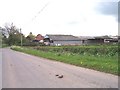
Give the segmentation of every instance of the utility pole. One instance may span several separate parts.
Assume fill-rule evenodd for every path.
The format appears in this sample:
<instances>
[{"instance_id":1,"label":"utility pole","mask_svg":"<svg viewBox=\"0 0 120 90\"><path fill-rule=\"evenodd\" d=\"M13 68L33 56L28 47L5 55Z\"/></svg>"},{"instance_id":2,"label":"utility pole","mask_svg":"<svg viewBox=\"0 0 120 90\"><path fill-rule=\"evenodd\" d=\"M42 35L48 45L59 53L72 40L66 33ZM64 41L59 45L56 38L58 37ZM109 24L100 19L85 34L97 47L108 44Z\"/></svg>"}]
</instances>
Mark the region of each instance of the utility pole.
<instances>
[{"instance_id":1,"label":"utility pole","mask_svg":"<svg viewBox=\"0 0 120 90\"><path fill-rule=\"evenodd\" d=\"M22 45L22 33L21 28L20 28L21 40L21 47Z\"/></svg>"}]
</instances>

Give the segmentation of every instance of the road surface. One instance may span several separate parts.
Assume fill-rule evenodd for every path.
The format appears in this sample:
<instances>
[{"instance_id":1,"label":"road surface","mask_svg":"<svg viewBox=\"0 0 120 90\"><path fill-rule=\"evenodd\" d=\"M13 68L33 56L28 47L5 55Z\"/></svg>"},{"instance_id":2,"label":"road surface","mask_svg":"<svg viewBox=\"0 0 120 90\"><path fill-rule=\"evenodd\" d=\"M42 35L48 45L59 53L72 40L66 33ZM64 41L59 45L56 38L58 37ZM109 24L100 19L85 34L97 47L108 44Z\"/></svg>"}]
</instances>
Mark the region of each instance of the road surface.
<instances>
[{"instance_id":1,"label":"road surface","mask_svg":"<svg viewBox=\"0 0 120 90\"><path fill-rule=\"evenodd\" d=\"M79 67L67 64L42 58L41 58L34 56L11 50L8 48L6 48L2 50L2 88L118 88L118 77L114 75L110 74L108 74L92 70ZM63 78L58 78L57 74L59 75L63 75Z\"/></svg>"}]
</instances>

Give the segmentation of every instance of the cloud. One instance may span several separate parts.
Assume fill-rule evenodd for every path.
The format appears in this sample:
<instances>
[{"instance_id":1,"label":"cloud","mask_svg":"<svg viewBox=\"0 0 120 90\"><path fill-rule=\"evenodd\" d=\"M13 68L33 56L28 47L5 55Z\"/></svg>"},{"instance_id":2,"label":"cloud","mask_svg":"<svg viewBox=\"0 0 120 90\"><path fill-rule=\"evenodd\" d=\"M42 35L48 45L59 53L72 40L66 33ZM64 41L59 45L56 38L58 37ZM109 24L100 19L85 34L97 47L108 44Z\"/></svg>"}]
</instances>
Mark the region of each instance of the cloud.
<instances>
[{"instance_id":1,"label":"cloud","mask_svg":"<svg viewBox=\"0 0 120 90\"><path fill-rule=\"evenodd\" d=\"M120 22L120 19L118 18L120 15L120 9L117 8L120 8L120 2L99 2L97 6L96 7L96 11L102 14L107 15L111 15L115 17L118 22Z\"/></svg>"}]
</instances>

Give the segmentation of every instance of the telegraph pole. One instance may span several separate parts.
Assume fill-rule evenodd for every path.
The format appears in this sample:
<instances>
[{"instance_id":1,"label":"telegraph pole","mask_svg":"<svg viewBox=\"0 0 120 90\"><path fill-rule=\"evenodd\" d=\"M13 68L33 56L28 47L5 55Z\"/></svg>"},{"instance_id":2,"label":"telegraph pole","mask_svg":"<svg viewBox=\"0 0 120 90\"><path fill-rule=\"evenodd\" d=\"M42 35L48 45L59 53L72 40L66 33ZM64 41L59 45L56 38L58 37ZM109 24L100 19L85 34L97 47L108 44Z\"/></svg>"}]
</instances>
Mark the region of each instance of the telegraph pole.
<instances>
[{"instance_id":1,"label":"telegraph pole","mask_svg":"<svg viewBox=\"0 0 120 90\"><path fill-rule=\"evenodd\" d=\"M22 45L22 33L21 28L20 28L21 40L21 47Z\"/></svg>"}]
</instances>

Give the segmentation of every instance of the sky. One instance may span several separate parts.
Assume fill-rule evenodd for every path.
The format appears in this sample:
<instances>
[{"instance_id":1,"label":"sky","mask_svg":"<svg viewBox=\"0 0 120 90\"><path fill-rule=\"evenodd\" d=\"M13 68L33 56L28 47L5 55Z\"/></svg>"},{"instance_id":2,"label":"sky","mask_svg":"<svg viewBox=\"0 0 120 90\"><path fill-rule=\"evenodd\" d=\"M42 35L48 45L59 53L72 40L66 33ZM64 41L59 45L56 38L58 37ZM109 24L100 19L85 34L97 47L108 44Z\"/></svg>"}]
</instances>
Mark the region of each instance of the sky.
<instances>
[{"instance_id":1,"label":"sky","mask_svg":"<svg viewBox=\"0 0 120 90\"><path fill-rule=\"evenodd\" d=\"M92 36L111 35L118 35L118 25L120 21L118 17L118 1L120 0L0 0L0 26L5 27L3 26L7 23L13 23L16 27L21 28L23 34L27 35L31 32L35 35L40 34L44 35L49 34L64 34L78 36Z\"/></svg>"}]
</instances>

